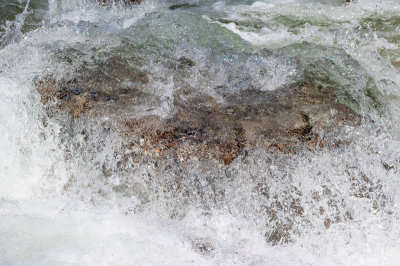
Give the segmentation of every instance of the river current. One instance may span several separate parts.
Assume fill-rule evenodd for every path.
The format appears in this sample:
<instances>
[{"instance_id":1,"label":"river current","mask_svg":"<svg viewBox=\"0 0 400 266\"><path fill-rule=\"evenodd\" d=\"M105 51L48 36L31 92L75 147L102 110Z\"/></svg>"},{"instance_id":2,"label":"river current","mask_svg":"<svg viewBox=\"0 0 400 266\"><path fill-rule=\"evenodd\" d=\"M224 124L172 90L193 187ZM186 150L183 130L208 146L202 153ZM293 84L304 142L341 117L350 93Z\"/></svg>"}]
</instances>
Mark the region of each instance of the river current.
<instances>
[{"instance_id":1,"label":"river current","mask_svg":"<svg viewBox=\"0 0 400 266\"><path fill-rule=\"evenodd\" d=\"M146 0L141 5L127 6L117 4L102 6L88 0L0 0L0 265L399 265L400 256L400 3L396 0L358 0L350 3L340 0L262 0L256 1L216 0ZM141 69L150 73L148 91L152 96L136 112L168 116L174 91L182 80L210 95L215 95L214 88L222 85L238 91L251 87L264 91L273 91L306 77L322 86L334 86L340 90L339 100L357 112L363 119L358 127L343 127L331 137L345 144L333 149L306 150L295 154L276 156L259 149L252 150L247 161L237 158L220 174L196 166L184 179L202 196L187 199L163 190L145 179L157 171L156 167L144 165L118 172L121 140L117 135L104 131L99 121L79 120L75 127L90 132L89 137L79 134L67 134L63 114L48 114L34 82L43 77L63 77L109 53L136 57ZM183 57L195 65L185 77L174 74L166 62ZM291 241L270 241L278 225L291 224L286 231ZM214 203L206 195L214 190L223 191L224 198ZM160 182L175 183L172 177L163 175ZM208 176L221 175L212 185ZM266 209L274 209L274 220L267 214ZM267 187L272 197L266 197L263 193Z\"/></svg>"}]
</instances>

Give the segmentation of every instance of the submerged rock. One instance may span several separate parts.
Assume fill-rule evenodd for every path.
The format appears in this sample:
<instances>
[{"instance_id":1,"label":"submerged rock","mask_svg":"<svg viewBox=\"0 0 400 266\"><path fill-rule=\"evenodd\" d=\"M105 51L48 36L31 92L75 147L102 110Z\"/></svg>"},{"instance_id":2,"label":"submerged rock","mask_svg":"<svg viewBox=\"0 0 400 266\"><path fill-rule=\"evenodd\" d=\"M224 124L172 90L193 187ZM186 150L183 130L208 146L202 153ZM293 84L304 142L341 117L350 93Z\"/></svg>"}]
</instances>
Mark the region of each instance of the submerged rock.
<instances>
[{"instance_id":1,"label":"submerged rock","mask_svg":"<svg viewBox=\"0 0 400 266\"><path fill-rule=\"evenodd\" d=\"M111 66L107 76L95 70L70 79L57 81L50 78L37 81L38 90L41 94L43 103L47 103L52 98L58 98L58 108L70 112L72 117L76 119L83 115L94 119L111 118L110 127L121 135L127 147L138 146L147 154L154 156L172 156L182 162L191 159L215 159L227 166L237 157L248 149L259 148L268 149L275 152L295 153L300 149L323 145L323 132L345 124L356 125L361 119L351 108L336 101L334 88L317 88L308 84L297 84L271 91L262 91L250 89L231 94L225 86L216 88L219 97L209 95L189 86L174 91L170 107L172 112L164 117L152 114L132 114L134 107L149 100L152 96L140 90L118 88L118 77L113 75ZM149 81L145 73L133 68L125 69L114 61L114 68L119 70L120 75L126 75L132 82L145 84Z\"/></svg>"},{"instance_id":2,"label":"submerged rock","mask_svg":"<svg viewBox=\"0 0 400 266\"><path fill-rule=\"evenodd\" d=\"M357 60L353 59L351 56L341 49L331 47L321 46L303 42L286 46L281 49L282 52L297 57L303 71L303 77L308 83L325 88L331 87L336 89L335 93L338 101L348 106L359 113L368 112L374 110L379 112L383 112L385 108L384 103L383 96L372 78Z\"/></svg>"},{"instance_id":3,"label":"submerged rock","mask_svg":"<svg viewBox=\"0 0 400 266\"><path fill-rule=\"evenodd\" d=\"M207 90L190 84L184 77L190 69L196 67L197 62L187 57L179 57L171 67L167 64L168 69L175 71L174 84L166 96L156 86L154 74L143 68L133 59L126 60L117 56L111 56L90 64L82 64L79 69L60 78L49 76L36 79L35 84L50 117L58 112L71 119L59 119L60 123L73 133L82 131L78 125L75 131L74 126L89 120L120 137L122 147L117 156L120 160L117 169L109 169L104 164L100 169L107 180L117 171L144 171L142 180L129 180L121 181L111 189L125 197L137 196L144 202L151 201L144 190L155 190L150 194L165 198L171 217L180 217L184 214L181 206L190 202L203 205L205 209L218 206L225 196L224 186L220 184L241 175L234 170L237 164L245 166L247 158L261 151L277 157L288 156L308 150L313 151L326 147L331 148L341 144L325 139L332 132L339 131L347 126L358 126L362 117L345 104L337 100L337 90L333 87L322 87L307 81L288 84L274 90L261 90L244 82L238 89L231 89L227 83ZM273 191L268 183L256 174L253 178L258 185L253 188L265 202L259 209L267 218L269 226L264 238L271 244L289 243L299 224L308 222L299 198L302 193L293 186L283 186L282 191ZM202 253L212 253L213 246L200 242L192 247ZM339 212L338 217L324 216L325 227L347 218ZM290 218L283 214L289 209L293 212ZM69 189L75 181L71 181L64 189ZM273 164L267 160L264 165ZM275 178L271 172L271 181ZM88 132L81 139L87 138ZM157 109L160 105L166 108Z\"/></svg>"},{"instance_id":4,"label":"submerged rock","mask_svg":"<svg viewBox=\"0 0 400 266\"><path fill-rule=\"evenodd\" d=\"M174 93L174 115L166 119L154 116L128 120L126 124L126 131L130 137L129 142L135 143L138 136L145 136L145 148L147 152L160 154L169 153L183 161L192 158L213 158L227 165L247 149L262 148L285 153L295 153L300 149L317 145L323 145L323 140L319 137L320 133L333 127L341 126L345 123L356 124L359 119L357 115L348 107L335 102L332 90L319 91L311 86L301 84L296 85L273 92L246 91L236 95L225 96L223 104L219 103L212 96L202 94L193 89L183 89ZM220 88L220 92L223 96L224 88Z\"/></svg>"}]
</instances>

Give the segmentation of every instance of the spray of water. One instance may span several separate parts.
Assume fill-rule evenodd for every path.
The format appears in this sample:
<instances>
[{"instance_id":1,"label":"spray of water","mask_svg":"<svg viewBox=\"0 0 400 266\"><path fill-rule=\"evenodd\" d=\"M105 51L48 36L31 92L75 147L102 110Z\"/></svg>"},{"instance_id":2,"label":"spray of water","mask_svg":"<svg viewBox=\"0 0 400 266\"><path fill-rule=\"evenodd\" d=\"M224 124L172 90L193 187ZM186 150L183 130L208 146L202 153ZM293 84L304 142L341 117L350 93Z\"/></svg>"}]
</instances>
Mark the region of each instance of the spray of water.
<instances>
[{"instance_id":1,"label":"spray of water","mask_svg":"<svg viewBox=\"0 0 400 266\"><path fill-rule=\"evenodd\" d=\"M21 28L29 12L29 2L15 21L5 23L0 52L0 136L0 264L5 265L161 265L193 264L198 265L394 265L399 261L400 207L400 153L398 107L399 88L397 29L386 31L383 21L390 25L396 21L397 3L361 1L344 6L339 3L296 1L258 1L248 4L220 1L202 5L194 1L180 6L154 2L133 8L104 8L85 1L61 1L51 0L43 27L22 35ZM247 156L240 156L222 170L215 161L206 165L193 159L186 168L175 162L161 172L153 161L122 163L125 150L121 136L105 125L116 116L74 119L66 112L52 108L59 103L52 99L44 106L34 81L51 76L57 80L70 77L83 70L94 69L111 54L135 57L135 66L148 75L148 85L137 85L139 90L150 97L130 108L136 116L147 113L169 117L174 93L188 84L218 99L217 87L223 84L233 93L244 92L248 86L263 91L274 91L302 76L314 54L303 55L310 48L302 41L329 48L318 50L335 67L323 69L358 72L350 82L341 80L339 74L329 81L353 91L356 99L365 103L361 125L341 127L325 134L326 146L291 154L274 154L262 149L250 149ZM384 113L368 108L368 97L358 97L369 77L382 94ZM186 65L170 65L177 58ZM103 67L111 77L114 70ZM288 53L301 50L303 54Z\"/></svg>"},{"instance_id":2,"label":"spray of water","mask_svg":"<svg viewBox=\"0 0 400 266\"><path fill-rule=\"evenodd\" d=\"M1 44L0 48L8 44L13 43L19 41L22 37L22 28L24 24L26 17L32 12L28 11L30 1L27 1L26 5L23 12L22 13L17 15L14 21L6 21L6 25L1 26L1 28L6 32L1 35L0 36L0 44Z\"/></svg>"}]
</instances>

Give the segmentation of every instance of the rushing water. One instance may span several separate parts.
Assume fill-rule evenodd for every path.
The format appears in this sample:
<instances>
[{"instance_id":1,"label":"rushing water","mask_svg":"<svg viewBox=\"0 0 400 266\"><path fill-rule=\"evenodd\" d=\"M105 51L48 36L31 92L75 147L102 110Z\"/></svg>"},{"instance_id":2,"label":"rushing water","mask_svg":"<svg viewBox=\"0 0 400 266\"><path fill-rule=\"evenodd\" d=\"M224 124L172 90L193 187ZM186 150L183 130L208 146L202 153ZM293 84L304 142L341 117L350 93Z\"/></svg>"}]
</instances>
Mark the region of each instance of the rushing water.
<instances>
[{"instance_id":1,"label":"rushing water","mask_svg":"<svg viewBox=\"0 0 400 266\"><path fill-rule=\"evenodd\" d=\"M147 1L139 6L125 7L117 4L110 8L101 7L88 0L0 1L0 265L397 265L400 260L400 5L396 0L359 0L349 4L339 0L278 0L243 1L225 0ZM78 69L84 64L93 64L106 53L134 55L142 69L152 74L146 91L153 96L135 111L139 114L146 111L163 116L168 115L172 93L181 80L212 95L214 87L224 84L232 90L242 90L249 86L264 90L274 90L305 77L321 85L336 86L339 91L339 100L351 107L364 117L361 127L346 127L330 136L348 144L332 150L306 151L293 155L273 156L261 150L251 151L248 160L238 158L221 174L194 166L192 172L183 178L189 185L198 184L198 192L207 195L211 186L206 175L216 175L213 186L225 195L219 202L211 202L207 197L186 199L160 191L155 183L143 182L154 169L147 165L137 166L135 170L117 171L105 174L102 165L117 170L120 139L112 133L106 132L93 121L80 121L78 127L92 133L88 139L81 134L66 134L62 113L51 117L44 109L34 85L34 79L51 75L59 77ZM167 62L183 56L195 62L195 69L186 76L173 78ZM278 224L290 223L291 242L272 243L268 240ZM268 208L276 211L274 221L263 211ZM302 211L298 214L289 201L294 200ZM263 193L267 188L272 196L267 198ZM164 182L174 182L167 175Z\"/></svg>"}]
</instances>

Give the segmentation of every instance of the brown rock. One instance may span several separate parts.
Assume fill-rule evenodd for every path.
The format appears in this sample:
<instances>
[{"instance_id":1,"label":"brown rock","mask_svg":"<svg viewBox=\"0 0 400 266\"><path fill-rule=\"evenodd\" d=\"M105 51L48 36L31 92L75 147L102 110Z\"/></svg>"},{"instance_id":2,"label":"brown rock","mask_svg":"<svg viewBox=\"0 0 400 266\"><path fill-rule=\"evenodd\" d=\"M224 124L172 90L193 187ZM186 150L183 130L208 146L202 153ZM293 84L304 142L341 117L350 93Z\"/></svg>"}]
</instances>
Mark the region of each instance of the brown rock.
<instances>
[{"instance_id":1,"label":"brown rock","mask_svg":"<svg viewBox=\"0 0 400 266\"><path fill-rule=\"evenodd\" d=\"M72 79L58 81L48 78L35 82L42 97L43 103L47 103L51 98L58 98L58 108L69 111L74 119L83 115L95 119L103 117L111 117L113 122L111 127L125 139L127 149L142 141L141 147L146 154L157 156L172 156L182 161L189 159L215 159L228 166L236 157L247 149L258 148L268 149L272 152L295 153L301 148L313 149L323 146L323 140L320 133L347 123L355 125L359 122L359 116L348 107L336 101L334 89L319 89L306 84L296 84L272 91L246 90L235 94L227 93L227 88L216 88L217 93L223 98L222 102L189 86L175 91L173 95L172 113L165 118L153 115L132 116L133 107L154 97L140 90L125 89L121 88L121 77L127 77L136 84L149 85L146 74L137 69L126 67L123 63L110 59L107 64L103 64L96 69L81 73Z\"/></svg>"},{"instance_id":2,"label":"brown rock","mask_svg":"<svg viewBox=\"0 0 400 266\"><path fill-rule=\"evenodd\" d=\"M336 101L335 88L320 88L304 83L288 85L273 91L262 91L250 88L233 92L229 88L221 86L213 89L212 95L206 93L200 88L195 88L181 81L172 94L169 104L170 112L162 116L152 112L149 107L161 105L163 100L153 85L151 75L139 68L136 62L129 64L120 58L111 57L103 61L94 63L60 79L49 76L35 80L35 85L41 96L45 108L51 113L69 114L71 118L68 122L64 119L60 119L60 123L72 123L80 119L84 120L101 121L101 126L108 128L120 136L123 142L123 149L119 151L122 158L120 167L128 170L141 165L151 166L154 170L146 175L145 182L160 195L164 193L172 195L171 217L179 217L183 215L181 205L193 200L197 200L206 206L211 206L224 198L224 190L216 186L214 181L225 178L229 179L229 167L238 157L238 162L244 163L249 154L258 149L266 151L273 157L300 152L306 150L313 151L336 143L324 140L325 133L339 129L346 125L357 126L360 122L360 116L347 106ZM257 180L260 185L254 188L264 199L266 203L258 210L266 215L269 226L265 234L266 241L273 245L290 242L298 227L295 219L302 220L305 212L301 200L301 192L291 187L284 191L279 192L279 197L267 185L266 180ZM352 219L352 213L342 213L337 206L342 203L333 201L318 211L327 230L332 224ZM135 192L129 180L112 189L117 193L128 196L134 193L148 201L143 192ZM214 248L206 239L193 243L193 249L204 255L213 254ZM199 168L195 171L203 172L207 186L199 184L196 178L191 179L193 165ZM356 185L354 192L356 196L368 197L368 190ZM103 166L102 171L106 179L112 175L112 171ZM315 197L318 202L324 195L333 194L327 187L322 194ZM289 211L294 218L290 219L281 214ZM181 60L188 64L193 64L186 60Z\"/></svg>"}]
</instances>

